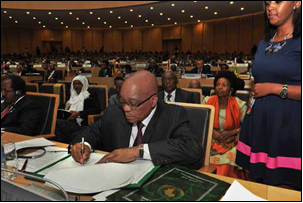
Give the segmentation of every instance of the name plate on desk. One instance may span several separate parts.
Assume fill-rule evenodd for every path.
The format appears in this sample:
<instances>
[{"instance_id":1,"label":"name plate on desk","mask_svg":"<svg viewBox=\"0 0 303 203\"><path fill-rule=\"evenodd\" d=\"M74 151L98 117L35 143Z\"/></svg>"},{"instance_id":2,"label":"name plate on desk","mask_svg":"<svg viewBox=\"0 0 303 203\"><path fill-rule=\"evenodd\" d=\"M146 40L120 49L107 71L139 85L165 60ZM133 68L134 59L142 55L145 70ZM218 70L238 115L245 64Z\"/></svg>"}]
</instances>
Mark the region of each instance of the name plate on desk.
<instances>
[{"instance_id":1,"label":"name plate on desk","mask_svg":"<svg viewBox=\"0 0 303 203\"><path fill-rule=\"evenodd\" d=\"M10 65L9 68L16 68L18 66L16 65Z\"/></svg>"},{"instance_id":2,"label":"name plate on desk","mask_svg":"<svg viewBox=\"0 0 303 203\"><path fill-rule=\"evenodd\" d=\"M65 68L67 66L64 64L58 64L57 67L60 68Z\"/></svg>"},{"instance_id":3,"label":"name plate on desk","mask_svg":"<svg viewBox=\"0 0 303 203\"><path fill-rule=\"evenodd\" d=\"M201 78L201 74L184 74L180 77L182 78L187 79L200 79Z\"/></svg>"},{"instance_id":4,"label":"name plate on desk","mask_svg":"<svg viewBox=\"0 0 303 203\"><path fill-rule=\"evenodd\" d=\"M83 64L84 65L82 67L86 68L91 67L91 64Z\"/></svg>"},{"instance_id":5,"label":"name plate on desk","mask_svg":"<svg viewBox=\"0 0 303 203\"><path fill-rule=\"evenodd\" d=\"M34 67L32 68L41 68L43 66L40 64L36 64L32 66Z\"/></svg>"}]
</instances>

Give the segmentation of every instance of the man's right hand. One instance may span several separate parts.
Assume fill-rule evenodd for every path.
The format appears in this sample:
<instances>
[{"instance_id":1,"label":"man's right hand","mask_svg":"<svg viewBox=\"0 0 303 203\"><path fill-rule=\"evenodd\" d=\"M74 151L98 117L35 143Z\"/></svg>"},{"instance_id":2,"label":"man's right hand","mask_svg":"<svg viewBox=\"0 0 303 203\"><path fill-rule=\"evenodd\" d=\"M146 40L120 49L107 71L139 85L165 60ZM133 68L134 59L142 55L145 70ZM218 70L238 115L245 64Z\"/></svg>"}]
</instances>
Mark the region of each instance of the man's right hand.
<instances>
[{"instance_id":1,"label":"man's right hand","mask_svg":"<svg viewBox=\"0 0 303 203\"><path fill-rule=\"evenodd\" d=\"M90 150L89 146L88 146L84 144L84 152L82 156L81 151L81 143L76 143L76 144L72 146L71 150L71 154L75 161L81 163L81 164L86 162L89 159L90 155Z\"/></svg>"}]
</instances>

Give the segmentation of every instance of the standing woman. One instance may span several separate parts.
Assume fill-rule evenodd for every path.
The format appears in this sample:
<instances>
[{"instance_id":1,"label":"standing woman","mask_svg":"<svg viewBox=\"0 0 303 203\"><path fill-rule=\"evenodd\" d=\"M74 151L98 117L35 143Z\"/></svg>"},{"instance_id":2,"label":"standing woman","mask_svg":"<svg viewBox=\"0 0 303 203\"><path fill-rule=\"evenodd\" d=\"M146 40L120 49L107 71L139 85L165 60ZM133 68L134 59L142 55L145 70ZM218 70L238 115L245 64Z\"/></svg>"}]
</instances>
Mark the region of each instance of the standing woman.
<instances>
[{"instance_id":1,"label":"standing woman","mask_svg":"<svg viewBox=\"0 0 303 203\"><path fill-rule=\"evenodd\" d=\"M249 171L249 176L252 181L260 182L265 184L291 188L300 190L302 185L301 163L302 151L302 139L301 90L301 62L302 58L301 41L301 1L266 1L265 40L260 42L255 56L255 60L252 69L253 75L255 79L255 86L252 91L255 101L251 109L250 113L245 116L241 129L240 138L237 149L236 163Z\"/></svg>"}]
</instances>

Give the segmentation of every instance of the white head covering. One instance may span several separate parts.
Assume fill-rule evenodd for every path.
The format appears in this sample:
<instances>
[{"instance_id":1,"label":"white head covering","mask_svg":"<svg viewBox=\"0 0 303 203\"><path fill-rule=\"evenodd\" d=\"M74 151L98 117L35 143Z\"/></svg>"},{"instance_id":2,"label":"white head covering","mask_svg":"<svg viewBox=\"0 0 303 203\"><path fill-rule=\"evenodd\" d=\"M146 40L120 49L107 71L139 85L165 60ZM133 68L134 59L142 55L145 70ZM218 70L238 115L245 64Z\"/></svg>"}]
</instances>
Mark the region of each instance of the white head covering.
<instances>
[{"instance_id":1,"label":"white head covering","mask_svg":"<svg viewBox=\"0 0 303 203\"><path fill-rule=\"evenodd\" d=\"M84 76L76 76L73 80L71 84L70 94L71 93L70 99L67 103L67 105L70 105L69 111L83 111L84 107L84 100L88 98L90 94L87 90L88 88L88 81L86 77ZM73 83L75 80L79 80L83 85L82 89L79 95L77 93L73 87ZM83 119L79 118L76 119L80 126Z\"/></svg>"}]
</instances>

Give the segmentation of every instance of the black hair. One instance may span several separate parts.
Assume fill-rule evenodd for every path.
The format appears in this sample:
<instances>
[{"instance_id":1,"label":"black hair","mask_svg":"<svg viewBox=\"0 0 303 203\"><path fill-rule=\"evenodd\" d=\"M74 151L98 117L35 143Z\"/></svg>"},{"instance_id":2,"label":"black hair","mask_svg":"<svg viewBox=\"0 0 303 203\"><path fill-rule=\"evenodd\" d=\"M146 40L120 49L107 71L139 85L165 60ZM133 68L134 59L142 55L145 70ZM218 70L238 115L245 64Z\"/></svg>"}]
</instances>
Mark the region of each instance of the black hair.
<instances>
[{"instance_id":1,"label":"black hair","mask_svg":"<svg viewBox=\"0 0 303 203\"><path fill-rule=\"evenodd\" d=\"M105 66L109 66L109 62L110 61L106 60L101 61L107 65Z\"/></svg>"},{"instance_id":2,"label":"black hair","mask_svg":"<svg viewBox=\"0 0 303 203\"><path fill-rule=\"evenodd\" d=\"M20 77L15 75L9 74L6 75L1 78L1 82L7 80L11 80L11 87L16 93L16 91L20 91L21 95L21 96L26 94L26 84L24 80Z\"/></svg>"},{"instance_id":3,"label":"black hair","mask_svg":"<svg viewBox=\"0 0 303 203\"><path fill-rule=\"evenodd\" d=\"M161 78L162 82L164 79L164 75L167 73L171 73L173 78L174 78L175 82L176 86L177 85L179 81L178 82L178 78L176 74L172 71L166 71L162 74Z\"/></svg>"},{"instance_id":4,"label":"black hair","mask_svg":"<svg viewBox=\"0 0 303 203\"><path fill-rule=\"evenodd\" d=\"M301 5L300 7L294 10L293 21L294 28L293 37L294 38L300 37L302 32L302 10ZM277 27L273 25L271 25L267 16L266 11L266 3L264 2L265 7L264 14L264 19L265 19L264 23L264 27L265 41L269 42L272 37L273 37L277 30Z\"/></svg>"},{"instance_id":5,"label":"black hair","mask_svg":"<svg viewBox=\"0 0 303 203\"><path fill-rule=\"evenodd\" d=\"M114 81L116 81L120 80L124 81L125 80L121 77L115 77Z\"/></svg>"},{"instance_id":6,"label":"black hair","mask_svg":"<svg viewBox=\"0 0 303 203\"><path fill-rule=\"evenodd\" d=\"M236 77L236 76L233 72L227 71L220 71L216 76L214 80L214 89L216 86L217 82L220 78L224 78L228 80L230 84L230 87L233 88L231 95L234 96L237 90L243 90L245 85L245 82L241 79Z\"/></svg>"}]
</instances>

